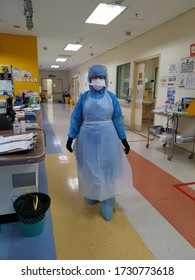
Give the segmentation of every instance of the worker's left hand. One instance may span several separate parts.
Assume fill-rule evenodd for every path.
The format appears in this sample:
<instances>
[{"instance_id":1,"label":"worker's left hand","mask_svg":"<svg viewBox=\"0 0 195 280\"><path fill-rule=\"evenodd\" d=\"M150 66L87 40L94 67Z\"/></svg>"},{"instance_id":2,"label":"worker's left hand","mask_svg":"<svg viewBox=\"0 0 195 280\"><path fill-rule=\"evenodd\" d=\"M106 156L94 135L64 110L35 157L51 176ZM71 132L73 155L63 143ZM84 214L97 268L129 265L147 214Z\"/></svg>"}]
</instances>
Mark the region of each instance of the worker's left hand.
<instances>
[{"instance_id":1,"label":"worker's left hand","mask_svg":"<svg viewBox=\"0 0 195 280\"><path fill-rule=\"evenodd\" d=\"M122 139L121 141L124 147L125 154L128 154L130 150L130 147L126 139Z\"/></svg>"},{"instance_id":2,"label":"worker's left hand","mask_svg":"<svg viewBox=\"0 0 195 280\"><path fill-rule=\"evenodd\" d=\"M70 136L67 141L66 146L67 150L72 153L73 152L72 145L73 140Z\"/></svg>"}]
</instances>

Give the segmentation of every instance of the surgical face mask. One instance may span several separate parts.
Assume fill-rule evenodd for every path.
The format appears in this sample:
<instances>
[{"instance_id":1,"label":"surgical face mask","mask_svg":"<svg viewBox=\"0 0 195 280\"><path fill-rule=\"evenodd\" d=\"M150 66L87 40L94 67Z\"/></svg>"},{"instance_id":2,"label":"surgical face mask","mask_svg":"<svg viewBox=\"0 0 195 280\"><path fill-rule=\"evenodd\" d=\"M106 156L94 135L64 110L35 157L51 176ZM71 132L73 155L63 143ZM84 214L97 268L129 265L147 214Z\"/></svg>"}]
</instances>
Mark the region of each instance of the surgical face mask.
<instances>
[{"instance_id":1,"label":"surgical face mask","mask_svg":"<svg viewBox=\"0 0 195 280\"><path fill-rule=\"evenodd\" d=\"M89 84L92 85L95 90L100 90L104 87L106 87L105 80L106 79L102 79L96 78L98 79L92 79L91 83Z\"/></svg>"}]
</instances>

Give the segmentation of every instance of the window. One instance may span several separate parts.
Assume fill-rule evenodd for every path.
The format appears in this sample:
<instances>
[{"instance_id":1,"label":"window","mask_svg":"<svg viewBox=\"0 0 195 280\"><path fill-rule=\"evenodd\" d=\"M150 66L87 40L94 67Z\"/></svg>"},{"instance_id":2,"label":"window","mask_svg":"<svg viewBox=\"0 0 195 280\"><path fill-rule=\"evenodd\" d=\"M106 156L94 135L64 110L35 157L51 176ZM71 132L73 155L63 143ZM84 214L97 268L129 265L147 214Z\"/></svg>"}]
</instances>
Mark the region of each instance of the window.
<instances>
[{"instance_id":1,"label":"window","mask_svg":"<svg viewBox=\"0 0 195 280\"><path fill-rule=\"evenodd\" d=\"M117 85L116 94L119 99L127 99L129 96L129 89L130 71L130 63L128 63L126 64L117 66Z\"/></svg>"}]
</instances>

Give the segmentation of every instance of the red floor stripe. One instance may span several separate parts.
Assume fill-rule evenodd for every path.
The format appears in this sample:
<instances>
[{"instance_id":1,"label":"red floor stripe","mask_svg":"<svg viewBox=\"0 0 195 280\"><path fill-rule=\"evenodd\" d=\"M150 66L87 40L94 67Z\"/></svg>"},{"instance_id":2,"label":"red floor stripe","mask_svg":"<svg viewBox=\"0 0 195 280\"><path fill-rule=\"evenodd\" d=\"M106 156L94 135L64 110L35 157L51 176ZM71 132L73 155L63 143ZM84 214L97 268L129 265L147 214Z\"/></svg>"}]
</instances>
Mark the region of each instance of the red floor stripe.
<instances>
[{"instance_id":1,"label":"red floor stripe","mask_svg":"<svg viewBox=\"0 0 195 280\"><path fill-rule=\"evenodd\" d=\"M175 187L181 192L187 196L187 197L191 199L195 202L195 194L194 196L189 193L191 190L191 188L189 191L189 188L185 188L185 190L181 188L183 186L188 187L190 185L195 185L195 182L188 182L190 183L186 183L173 185ZM193 191L193 195L195 192L195 191Z\"/></svg>"},{"instance_id":2,"label":"red floor stripe","mask_svg":"<svg viewBox=\"0 0 195 280\"><path fill-rule=\"evenodd\" d=\"M194 247L195 249L195 205L194 201L190 199L185 195L184 195L175 188L173 188L173 185L183 184L179 180L169 174L140 155L131 150L132 151L128 154L128 158L132 168L134 185L135 187L163 217Z\"/></svg>"}]
</instances>

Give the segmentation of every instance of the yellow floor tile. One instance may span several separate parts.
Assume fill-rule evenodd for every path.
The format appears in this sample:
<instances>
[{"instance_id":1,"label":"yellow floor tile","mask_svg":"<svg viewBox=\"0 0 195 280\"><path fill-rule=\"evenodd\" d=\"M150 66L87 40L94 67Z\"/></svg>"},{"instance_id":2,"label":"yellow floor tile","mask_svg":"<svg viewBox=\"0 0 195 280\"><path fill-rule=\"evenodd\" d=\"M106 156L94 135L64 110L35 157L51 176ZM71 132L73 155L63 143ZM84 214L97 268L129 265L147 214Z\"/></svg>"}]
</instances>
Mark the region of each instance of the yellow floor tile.
<instances>
[{"instance_id":1,"label":"yellow floor tile","mask_svg":"<svg viewBox=\"0 0 195 280\"><path fill-rule=\"evenodd\" d=\"M86 203L85 199L80 196L76 187L77 175L75 158L73 154L48 154L45 160L48 186L48 190L51 198L51 210L57 258L59 260L66 259L71 260L76 259L81 260L85 260L89 259L94 260L98 259L103 260L108 260L117 259L126 260L130 259L139 260L145 259L149 260L154 259L154 257L121 210L117 204L116 206L112 220L107 222L102 218L98 204L90 206Z\"/></svg>"}]
</instances>

